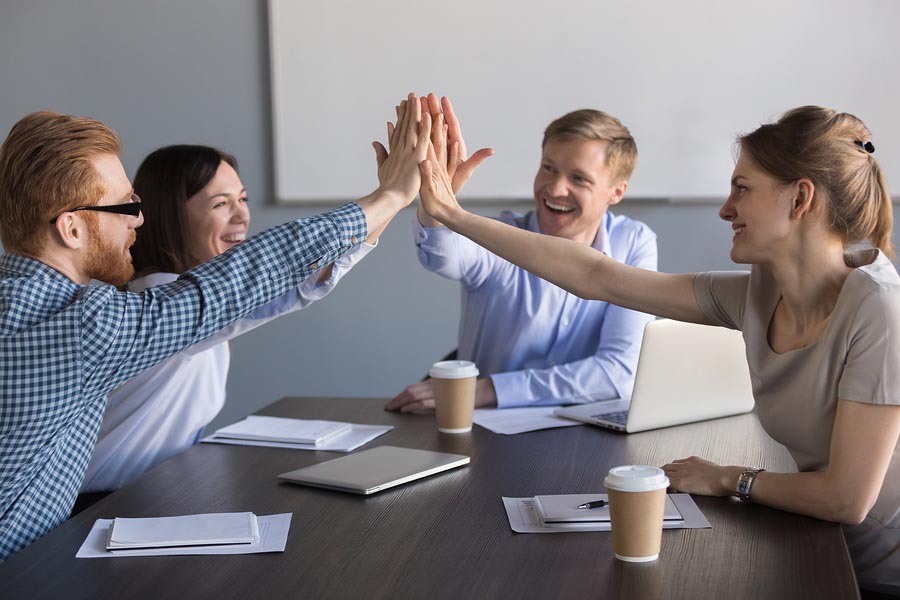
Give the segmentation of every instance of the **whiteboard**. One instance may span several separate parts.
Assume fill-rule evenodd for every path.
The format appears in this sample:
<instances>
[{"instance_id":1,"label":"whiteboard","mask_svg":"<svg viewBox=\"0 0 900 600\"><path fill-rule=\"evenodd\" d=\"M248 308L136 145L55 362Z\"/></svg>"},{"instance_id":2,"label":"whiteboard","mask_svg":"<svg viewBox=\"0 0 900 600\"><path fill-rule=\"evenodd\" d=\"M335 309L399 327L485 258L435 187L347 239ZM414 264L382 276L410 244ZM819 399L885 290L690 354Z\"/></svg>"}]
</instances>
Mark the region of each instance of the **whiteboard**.
<instances>
[{"instance_id":1,"label":"whiteboard","mask_svg":"<svg viewBox=\"0 0 900 600\"><path fill-rule=\"evenodd\" d=\"M871 127L877 157L892 189L900 189L900 34L900 2L893 0L805 0L744 2L687 0L604 1L600 0L455 0L451 3L402 0L269 0L274 151L277 198L286 202L336 202L357 198L373 190L377 182L372 140L386 139L385 123L393 117L394 106L410 91L450 96L460 118L469 150L491 145L497 153L478 170L463 194L474 199L519 200L530 198L543 130L552 119L572 110L589 107L606 110L621 119L638 142L639 159L629 187L629 198L703 200L725 197L733 164L735 135L777 118L785 109L816 103L856 114Z\"/></svg>"}]
</instances>

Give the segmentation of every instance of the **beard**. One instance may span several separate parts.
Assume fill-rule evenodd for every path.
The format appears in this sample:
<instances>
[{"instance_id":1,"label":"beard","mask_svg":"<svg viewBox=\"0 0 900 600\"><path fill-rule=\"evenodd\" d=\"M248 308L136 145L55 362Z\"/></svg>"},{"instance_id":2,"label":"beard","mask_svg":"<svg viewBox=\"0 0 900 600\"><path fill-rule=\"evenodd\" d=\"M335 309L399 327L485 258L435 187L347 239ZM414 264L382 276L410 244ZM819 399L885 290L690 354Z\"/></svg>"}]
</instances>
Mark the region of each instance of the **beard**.
<instances>
[{"instance_id":1,"label":"beard","mask_svg":"<svg viewBox=\"0 0 900 600\"><path fill-rule=\"evenodd\" d=\"M133 245L137 235L132 231L128 243L123 247L117 247L100 235L97 221L88 225L90 239L87 251L85 268L88 275L93 279L119 287L123 286L129 282L133 276L134 270L132 259L128 250Z\"/></svg>"}]
</instances>

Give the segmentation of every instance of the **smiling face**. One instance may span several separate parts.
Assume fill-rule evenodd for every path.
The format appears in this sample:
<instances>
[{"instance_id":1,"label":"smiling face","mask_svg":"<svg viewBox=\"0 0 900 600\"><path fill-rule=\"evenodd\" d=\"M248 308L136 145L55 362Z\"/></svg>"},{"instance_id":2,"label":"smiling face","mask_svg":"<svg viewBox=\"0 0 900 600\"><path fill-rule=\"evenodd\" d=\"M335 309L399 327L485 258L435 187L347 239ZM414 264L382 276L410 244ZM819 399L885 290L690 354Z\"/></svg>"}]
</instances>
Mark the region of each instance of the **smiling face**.
<instances>
[{"instance_id":1,"label":"smiling face","mask_svg":"<svg viewBox=\"0 0 900 600\"><path fill-rule=\"evenodd\" d=\"M136 238L136 230L144 222L142 213L135 217L129 215L90 211L81 211L74 213L87 224L88 238L84 264L84 272L89 278L118 286L123 285L129 281L134 271L130 249ZM118 157L111 154L104 154L93 159L92 163L103 182L105 192L97 205L112 205L128 202L133 192L131 184Z\"/></svg>"},{"instance_id":2,"label":"smiling face","mask_svg":"<svg viewBox=\"0 0 900 600\"><path fill-rule=\"evenodd\" d=\"M568 239L588 245L593 243L608 207L619 202L627 189L627 181L610 182L610 171L606 164L606 150L608 142L575 138L560 138L546 143L543 149L541 164L534 181L534 195L538 220L542 233Z\"/></svg>"},{"instance_id":3,"label":"smiling face","mask_svg":"<svg viewBox=\"0 0 900 600\"><path fill-rule=\"evenodd\" d=\"M787 248L791 239L792 224L791 213L794 196L794 185L782 183L761 169L748 157L743 154L739 157L733 172L730 195L720 211L720 217L731 223L734 234L730 256L735 263L756 264L767 262L782 252L791 252Z\"/></svg>"},{"instance_id":4,"label":"smiling face","mask_svg":"<svg viewBox=\"0 0 900 600\"><path fill-rule=\"evenodd\" d=\"M189 255L193 261L189 268L211 259L241 242L246 238L250 220L250 213L247 203L247 193L235 169L223 161L219 166L215 175L203 189L188 199L185 212L187 219L186 234L188 239Z\"/></svg>"}]
</instances>

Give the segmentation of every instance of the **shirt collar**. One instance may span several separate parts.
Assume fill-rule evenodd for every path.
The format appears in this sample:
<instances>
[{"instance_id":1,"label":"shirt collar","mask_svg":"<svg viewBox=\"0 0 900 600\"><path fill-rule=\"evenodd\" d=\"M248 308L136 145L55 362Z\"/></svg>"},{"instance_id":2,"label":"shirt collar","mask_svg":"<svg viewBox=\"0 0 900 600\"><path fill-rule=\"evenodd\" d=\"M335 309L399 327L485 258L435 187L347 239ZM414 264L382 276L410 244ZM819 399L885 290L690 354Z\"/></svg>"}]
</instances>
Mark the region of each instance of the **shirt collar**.
<instances>
[{"instance_id":1,"label":"shirt collar","mask_svg":"<svg viewBox=\"0 0 900 600\"><path fill-rule=\"evenodd\" d=\"M52 279L71 284L77 285L64 275L58 271L38 260L33 258L15 254L7 253L3 253L0 257L0 274L5 275L10 274L28 277L40 277L48 279Z\"/></svg>"},{"instance_id":2,"label":"shirt collar","mask_svg":"<svg viewBox=\"0 0 900 600\"><path fill-rule=\"evenodd\" d=\"M604 216L594 241L591 246L606 255L611 257L611 245L609 241L609 231L611 227L612 219L611 213L607 210ZM526 223L526 230L537 233L542 233L540 229L536 211L530 211L527 216Z\"/></svg>"}]
</instances>

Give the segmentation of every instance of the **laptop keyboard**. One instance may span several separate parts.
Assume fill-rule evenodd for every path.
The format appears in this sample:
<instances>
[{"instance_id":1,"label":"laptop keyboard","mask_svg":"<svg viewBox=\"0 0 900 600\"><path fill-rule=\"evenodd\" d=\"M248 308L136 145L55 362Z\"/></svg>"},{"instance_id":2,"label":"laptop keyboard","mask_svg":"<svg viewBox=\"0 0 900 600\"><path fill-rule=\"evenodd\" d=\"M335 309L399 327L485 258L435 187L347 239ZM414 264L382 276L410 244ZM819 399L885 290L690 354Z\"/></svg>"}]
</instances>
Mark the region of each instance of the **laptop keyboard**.
<instances>
[{"instance_id":1,"label":"laptop keyboard","mask_svg":"<svg viewBox=\"0 0 900 600\"><path fill-rule=\"evenodd\" d=\"M623 411L605 413L600 413L592 417L592 418L609 422L624 426L627 422L628 414L628 409Z\"/></svg>"}]
</instances>

